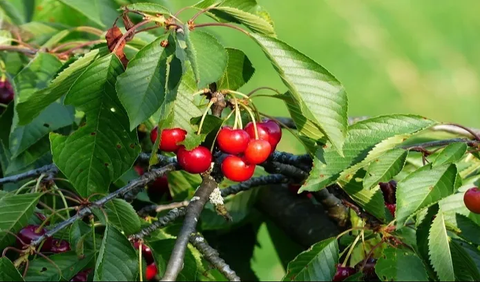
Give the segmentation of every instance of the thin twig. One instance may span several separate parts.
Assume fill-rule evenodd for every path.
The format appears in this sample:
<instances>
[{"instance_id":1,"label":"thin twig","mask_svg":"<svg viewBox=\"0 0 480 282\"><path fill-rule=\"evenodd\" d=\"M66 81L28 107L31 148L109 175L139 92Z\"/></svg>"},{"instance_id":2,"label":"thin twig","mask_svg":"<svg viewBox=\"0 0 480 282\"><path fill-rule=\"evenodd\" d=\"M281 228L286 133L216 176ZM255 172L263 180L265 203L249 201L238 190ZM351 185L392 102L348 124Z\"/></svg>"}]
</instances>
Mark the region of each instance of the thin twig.
<instances>
[{"instance_id":1,"label":"thin twig","mask_svg":"<svg viewBox=\"0 0 480 282\"><path fill-rule=\"evenodd\" d=\"M139 178L130 182L125 186L114 192L92 203L88 206L81 208L75 215L68 219L59 223L53 228L40 237L36 240L31 243L32 246L38 246L41 242L47 238L51 237L58 232L78 220L92 213L91 207L101 207L108 202L113 199L118 197L122 197L135 188L140 186L144 186L150 182L153 182L155 179L164 175L168 172L172 171L176 169L176 164L170 164L161 168L155 169L146 173Z\"/></svg>"},{"instance_id":2,"label":"thin twig","mask_svg":"<svg viewBox=\"0 0 480 282\"><path fill-rule=\"evenodd\" d=\"M58 172L58 171L57 167L53 164L49 164L36 169L31 170L23 173L11 176L3 177L5 178L0 178L0 185L2 185L6 183L15 183L22 180L34 177L39 176L44 173L52 173L54 174Z\"/></svg>"},{"instance_id":3,"label":"thin twig","mask_svg":"<svg viewBox=\"0 0 480 282\"><path fill-rule=\"evenodd\" d=\"M112 53L116 53L115 52L121 44L123 42L124 42L127 37L136 31L136 29L150 22L150 20L145 20L141 22L140 22L135 25L130 29L123 34L122 36L117 42L113 50L112 49Z\"/></svg>"},{"instance_id":4,"label":"thin twig","mask_svg":"<svg viewBox=\"0 0 480 282\"><path fill-rule=\"evenodd\" d=\"M164 216L160 218L156 221L147 227L143 229L139 232L130 236L131 239L135 239L136 240L141 239L147 236L148 236L156 230L160 228L164 227L170 223L183 216L185 216L186 212L186 208L182 208L176 208L171 210Z\"/></svg>"},{"instance_id":5,"label":"thin twig","mask_svg":"<svg viewBox=\"0 0 480 282\"><path fill-rule=\"evenodd\" d=\"M152 205L146 206L139 211L138 210L138 215L145 216L149 214L154 211L158 213L165 210L170 210L175 208L179 208L188 206L189 202L190 201L184 201L180 202L175 202L167 204L161 205Z\"/></svg>"},{"instance_id":6,"label":"thin twig","mask_svg":"<svg viewBox=\"0 0 480 282\"><path fill-rule=\"evenodd\" d=\"M220 26L227 27L240 31L245 34L249 36L250 36L250 33L243 29L234 25L225 23L206 23L202 24L198 24L194 25L194 28L208 27L211 26Z\"/></svg>"},{"instance_id":7,"label":"thin twig","mask_svg":"<svg viewBox=\"0 0 480 282\"><path fill-rule=\"evenodd\" d=\"M35 49L24 48L16 46L0 46L0 51L11 51L23 53L29 55L34 55L39 51Z\"/></svg>"},{"instance_id":8,"label":"thin twig","mask_svg":"<svg viewBox=\"0 0 480 282\"><path fill-rule=\"evenodd\" d=\"M440 131L463 136L470 138L475 138L475 136L470 132L474 132L476 135L480 135L480 130L478 129L472 128L468 128L469 130L468 131L464 129L457 126L453 126L449 124L439 124L441 125L436 125L430 128L430 130L435 131Z\"/></svg>"},{"instance_id":9,"label":"thin twig","mask_svg":"<svg viewBox=\"0 0 480 282\"><path fill-rule=\"evenodd\" d=\"M202 253L204 258L208 261L214 266L230 281L241 281L240 278L230 267L219 255L218 251L213 248L208 244L203 236L197 233L198 234L191 234L189 239L190 243Z\"/></svg>"},{"instance_id":10,"label":"thin twig","mask_svg":"<svg viewBox=\"0 0 480 282\"><path fill-rule=\"evenodd\" d=\"M409 150L420 151L424 150L425 148L445 146L454 143L464 143L468 145L469 146L475 146L479 144L479 142L475 140L472 140L460 138L456 138L452 139L449 139L432 141L418 144L405 145L400 147L401 148Z\"/></svg>"},{"instance_id":11,"label":"thin twig","mask_svg":"<svg viewBox=\"0 0 480 282\"><path fill-rule=\"evenodd\" d=\"M98 44L106 41L103 39L99 39L101 40L96 40L82 43L74 47L63 52L58 54L59 57L64 56L69 54L76 50L80 49L87 46L92 45Z\"/></svg>"}]
</instances>

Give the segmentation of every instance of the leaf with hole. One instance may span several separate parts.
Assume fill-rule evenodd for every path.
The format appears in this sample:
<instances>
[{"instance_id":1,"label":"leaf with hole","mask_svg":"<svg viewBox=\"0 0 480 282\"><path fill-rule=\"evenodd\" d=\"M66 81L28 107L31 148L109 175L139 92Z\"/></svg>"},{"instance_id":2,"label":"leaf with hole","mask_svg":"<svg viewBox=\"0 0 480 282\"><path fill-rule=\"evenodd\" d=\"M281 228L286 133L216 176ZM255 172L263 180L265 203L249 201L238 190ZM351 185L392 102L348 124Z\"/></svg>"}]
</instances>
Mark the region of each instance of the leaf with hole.
<instances>
[{"instance_id":1,"label":"leaf with hole","mask_svg":"<svg viewBox=\"0 0 480 282\"><path fill-rule=\"evenodd\" d=\"M93 253L86 254L82 259L79 259L74 251L70 251L65 253L55 254L48 257L50 260L45 259L44 257L39 257L31 261L30 262L26 277L26 281L60 281L58 280L68 281L74 277L77 273L85 268L93 259Z\"/></svg>"}]
</instances>

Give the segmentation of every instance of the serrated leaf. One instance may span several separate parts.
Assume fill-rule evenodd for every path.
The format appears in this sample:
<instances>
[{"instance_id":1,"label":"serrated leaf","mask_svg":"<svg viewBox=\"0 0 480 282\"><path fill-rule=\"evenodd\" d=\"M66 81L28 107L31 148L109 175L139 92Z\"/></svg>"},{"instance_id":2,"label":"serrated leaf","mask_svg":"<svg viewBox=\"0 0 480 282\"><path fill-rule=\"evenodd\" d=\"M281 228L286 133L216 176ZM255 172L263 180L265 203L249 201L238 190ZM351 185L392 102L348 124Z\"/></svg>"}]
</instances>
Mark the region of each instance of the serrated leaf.
<instances>
[{"instance_id":1,"label":"serrated leaf","mask_svg":"<svg viewBox=\"0 0 480 282\"><path fill-rule=\"evenodd\" d=\"M378 260L375 266L375 271L381 281L428 281L428 277L421 259L413 252L405 249L397 249L389 246Z\"/></svg>"},{"instance_id":2,"label":"serrated leaf","mask_svg":"<svg viewBox=\"0 0 480 282\"><path fill-rule=\"evenodd\" d=\"M341 155L343 146L347 133L347 96L341 83L324 68L314 61L300 52L283 42L277 39L257 34L250 34L263 49L292 95L298 102L303 113L307 116L312 117L314 122L319 126L336 149Z\"/></svg>"},{"instance_id":3,"label":"serrated leaf","mask_svg":"<svg viewBox=\"0 0 480 282\"><path fill-rule=\"evenodd\" d=\"M21 98L19 102L16 106L16 110L18 114L20 125L24 125L29 123L43 111L46 108L55 101L70 91L72 86L89 65L99 56L99 50L93 50L82 57L70 65L57 76L48 87L35 93L27 98Z\"/></svg>"},{"instance_id":4,"label":"serrated leaf","mask_svg":"<svg viewBox=\"0 0 480 282\"><path fill-rule=\"evenodd\" d=\"M222 76L228 63L228 54L225 49L214 36L202 31L198 30L189 31L188 26L185 29L185 40L187 47L185 50L194 72L198 88L204 88L210 83L217 82Z\"/></svg>"},{"instance_id":5,"label":"serrated leaf","mask_svg":"<svg viewBox=\"0 0 480 282\"><path fill-rule=\"evenodd\" d=\"M24 280L17 269L15 267L13 263L6 257L1 257L0 260L0 281L24 281Z\"/></svg>"},{"instance_id":6,"label":"serrated leaf","mask_svg":"<svg viewBox=\"0 0 480 282\"><path fill-rule=\"evenodd\" d=\"M434 167L427 165L415 171L399 182L397 184L397 190L396 195L397 203L396 210L397 226L403 225L406 219L410 217L421 209L432 205L454 193L454 188L457 171L456 166L452 164L445 164L445 165Z\"/></svg>"},{"instance_id":7,"label":"serrated leaf","mask_svg":"<svg viewBox=\"0 0 480 282\"><path fill-rule=\"evenodd\" d=\"M118 15L117 10L116 12L117 7L114 1L92 0L88 1L80 0L59 0L63 3L78 11L99 26L103 28L112 25L115 19Z\"/></svg>"},{"instance_id":8,"label":"serrated leaf","mask_svg":"<svg viewBox=\"0 0 480 282\"><path fill-rule=\"evenodd\" d=\"M426 119L420 116L410 115L387 115L364 120L356 123L350 126L348 132L344 147L344 157L340 156L336 149L329 145L318 148L317 152L314 159L314 166L306 183L301 189L301 191L317 191L334 182L343 173L346 180L358 169L368 164L373 160L385 152L393 148L415 133L434 125L434 121Z\"/></svg>"},{"instance_id":9,"label":"serrated leaf","mask_svg":"<svg viewBox=\"0 0 480 282\"><path fill-rule=\"evenodd\" d=\"M141 223L139 218L132 205L121 199L115 199L110 202L106 204L106 212L110 223L117 227L125 233L125 235L130 235L140 231L141 227Z\"/></svg>"},{"instance_id":10,"label":"serrated leaf","mask_svg":"<svg viewBox=\"0 0 480 282\"><path fill-rule=\"evenodd\" d=\"M343 186L343 188L356 203L361 207L371 214L379 219L385 219L385 215L384 200L381 190L377 187L373 189L363 189L363 185L362 181L365 175L365 170L359 170L346 185Z\"/></svg>"},{"instance_id":11,"label":"serrated leaf","mask_svg":"<svg viewBox=\"0 0 480 282\"><path fill-rule=\"evenodd\" d=\"M480 234L480 226L472 220L464 215L460 214L455 214L456 220L456 226L454 226L460 230L460 232L456 234L458 235L467 241L473 243L477 245L480 245L480 237L477 235Z\"/></svg>"},{"instance_id":12,"label":"serrated leaf","mask_svg":"<svg viewBox=\"0 0 480 282\"><path fill-rule=\"evenodd\" d=\"M318 126L308 117L304 116L297 102L292 98L290 94L287 93L287 95L283 95L282 99L284 100L288 110L296 126L297 132L304 135L312 140L317 141L321 139L324 135Z\"/></svg>"},{"instance_id":13,"label":"serrated leaf","mask_svg":"<svg viewBox=\"0 0 480 282\"><path fill-rule=\"evenodd\" d=\"M110 184L130 168L140 151L137 139L136 132L130 131L128 124L128 118L126 113L117 98L114 86L117 76L123 72L122 64L115 55L111 54L93 62L77 80L66 97L64 102L73 105L86 113L86 124L68 137L57 134L50 134L54 162L67 177L81 196L85 197L93 193L103 193L107 191Z\"/></svg>"},{"instance_id":14,"label":"serrated leaf","mask_svg":"<svg viewBox=\"0 0 480 282\"><path fill-rule=\"evenodd\" d=\"M339 258L339 250L336 238L330 238L317 243L311 246L308 250L301 253L287 265L287 274L283 277L282 281L330 281L334 276Z\"/></svg>"},{"instance_id":15,"label":"serrated leaf","mask_svg":"<svg viewBox=\"0 0 480 282\"><path fill-rule=\"evenodd\" d=\"M108 225L104 232L104 236L100 250L97 259L95 270L94 281L136 281L138 273L138 258L135 250L134 250L132 245L127 238L114 227L110 225Z\"/></svg>"},{"instance_id":16,"label":"serrated leaf","mask_svg":"<svg viewBox=\"0 0 480 282\"><path fill-rule=\"evenodd\" d=\"M244 11L233 7L228 7L223 5L218 7L213 10L217 10L223 12L232 17L240 23L244 25L253 31L260 34L267 36L276 37L275 31L272 25L268 21L261 17L255 14Z\"/></svg>"},{"instance_id":17,"label":"serrated leaf","mask_svg":"<svg viewBox=\"0 0 480 282\"><path fill-rule=\"evenodd\" d=\"M439 207L438 204L435 204L426 209L425 208L426 213L421 220L417 215L417 220L416 224L417 224L416 236L416 240L417 252L419 256L423 261L428 262L429 260L429 250L428 241L429 233L433 219L439 211ZM426 263L425 266L428 273L430 277L437 277L433 269L429 263Z\"/></svg>"},{"instance_id":18,"label":"serrated leaf","mask_svg":"<svg viewBox=\"0 0 480 282\"><path fill-rule=\"evenodd\" d=\"M380 182L386 182L390 180L402 170L405 164L408 155L408 151L401 149L394 149L389 151L382 156L372 161L372 162L368 168L366 176L363 181L363 185L365 189L370 189L375 186Z\"/></svg>"},{"instance_id":19,"label":"serrated leaf","mask_svg":"<svg viewBox=\"0 0 480 282\"><path fill-rule=\"evenodd\" d=\"M476 246L472 245L460 240L454 239L452 240L461 247L469 256L472 260L474 264L475 264L477 269L480 269L480 252Z\"/></svg>"},{"instance_id":20,"label":"serrated leaf","mask_svg":"<svg viewBox=\"0 0 480 282\"><path fill-rule=\"evenodd\" d=\"M8 231L15 234L19 232L21 228L27 225L29 219L32 215L40 197L40 194L36 193L32 193L28 194L22 194L18 195L8 194L0 199L0 249L3 249L11 244L15 241L15 237L4 231Z\"/></svg>"},{"instance_id":21,"label":"serrated leaf","mask_svg":"<svg viewBox=\"0 0 480 282\"><path fill-rule=\"evenodd\" d=\"M159 4L155 3L139 2L140 3L136 3L130 4L125 6L126 9L131 10L139 11L156 15L157 14L171 15L171 12L165 7Z\"/></svg>"},{"instance_id":22,"label":"serrated leaf","mask_svg":"<svg viewBox=\"0 0 480 282\"><path fill-rule=\"evenodd\" d=\"M217 83L217 89L225 89L236 90L238 89L248 82L253 75L255 71L250 61L243 51L236 49L231 48L227 48L228 56L228 63L225 72L222 77Z\"/></svg>"},{"instance_id":23,"label":"serrated leaf","mask_svg":"<svg viewBox=\"0 0 480 282\"><path fill-rule=\"evenodd\" d=\"M447 233L444 218L442 213L439 213L433 221L430 231L428 244L429 246L429 252L430 260L435 271L438 275L439 279L443 281L454 281L455 279L454 269L452 257L450 250L450 244L449 246L450 239Z\"/></svg>"},{"instance_id":24,"label":"serrated leaf","mask_svg":"<svg viewBox=\"0 0 480 282\"><path fill-rule=\"evenodd\" d=\"M165 96L167 91L167 85L169 57L175 53L175 45L171 42L166 48L161 46L161 42L168 39L168 34L160 37L140 50L133 59L129 62L127 70L119 76L116 85L119 99L127 112L130 122L130 130L134 129L141 123L152 115L158 110L165 100Z\"/></svg>"},{"instance_id":25,"label":"serrated leaf","mask_svg":"<svg viewBox=\"0 0 480 282\"><path fill-rule=\"evenodd\" d=\"M68 281L74 277L78 272L82 270L90 263L93 258L93 254L86 255L83 259L79 259L74 251L70 251L65 253L55 254L48 257L51 261L48 260L43 257L39 257L31 261L29 265L26 277L26 281L58 281L61 279L64 281ZM56 267L51 263L53 262L56 266Z\"/></svg>"},{"instance_id":26,"label":"serrated leaf","mask_svg":"<svg viewBox=\"0 0 480 282\"><path fill-rule=\"evenodd\" d=\"M457 241L453 240L450 242L450 246L453 263L454 268L457 281L480 281L480 272L472 258L467 251L463 249L461 245Z\"/></svg>"},{"instance_id":27,"label":"serrated leaf","mask_svg":"<svg viewBox=\"0 0 480 282\"><path fill-rule=\"evenodd\" d=\"M437 166L448 163L454 163L460 160L464 155L467 149L467 145L464 143L452 143L447 146L437 157L433 163L434 166Z\"/></svg>"}]
</instances>

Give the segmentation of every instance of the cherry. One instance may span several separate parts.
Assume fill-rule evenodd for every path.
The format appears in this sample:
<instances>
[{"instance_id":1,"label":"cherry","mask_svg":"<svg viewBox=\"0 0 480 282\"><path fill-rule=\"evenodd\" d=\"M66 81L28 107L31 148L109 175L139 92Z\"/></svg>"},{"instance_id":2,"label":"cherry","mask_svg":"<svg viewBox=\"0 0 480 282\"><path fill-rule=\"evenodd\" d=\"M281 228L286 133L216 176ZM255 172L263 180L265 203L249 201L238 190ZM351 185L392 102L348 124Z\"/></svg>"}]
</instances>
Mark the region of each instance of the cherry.
<instances>
[{"instance_id":1,"label":"cherry","mask_svg":"<svg viewBox=\"0 0 480 282\"><path fill-rule=\"evenodd\" d=\"M177 152L177 160L180 166L186 171L190 173L201 173L206 171L210 168L212 160L212 155L210 151L206 147L200 146L190 151L186 150L184 146L181 146Z\"/></svg>"},{"instance_id":2,"label":"cherry","mask_svg":"<svg viewBox=\"0 0 480 282\"><path fill-rule=\"evenodd\" d=\"M88 280L88 276L92 269L86 269L86 270L78 272L70 281L71 282L86 282Z\"/></svg>"},{"instance_id":3,"label":"cherry","mask_svg":"<svg viewBox=\"0 0 480 282\"><path fill-rule=\"evenodd\" d=\"M144 169L140 166L136 165L135 167L134 165L134 169L139 176L143 175L144 173Z\"/></svg>"},{"instance_id":4,"label":"cherry","mask_svg":"<svg viewBox=\"0 0 480 282\"><path fill-rule=\"evenodd\" d=\"M142 245L142 254L146 261L149 265L155 262L154 261L153 255L151 250L147 245L143 244ZM134 244L135 249L139 249L140 244L137 240Z\"/></svg>"},{"instance_id":5,"label":"cherry","mask_svg":"<svg viewBox=\"0 0 480 282\"><path fill-rule=\"evenodd\" d=\"M396 204L392 203L394 204L391 204L385 203L385 205L388 209L392 215L394 218L395 216Z\"/></svg>"},{"instance_id":6,"label":"cherry","mask_svg":"<svg viewBox=\"0 0 480 282\"><path fill-rule=\"evenodd\" d=\"M265 140L269 142L271 146L271 152L274 151L282 136L282 132L280 127L275 121L271 120L264 121L266 122L257 123L258 139ZM249 134L251 138L255 139L255 132L254 127L252 122L249 122L245 128L245 131Z\"/></svg>"},{"instance_id":7,"label":"cherry","mask_svg":"<svg viewBox=\"0 0 480 282\"><path fill-rule=\"evenodd\" d=\"M37 239L46 233L46 230L44 229L43 228L37 231L37 230L39 226L35 225L29 225L21 229L17 235L23 242L24 243L28 245L29 244L33 241ZM51 238L47 238L44 242L42 248L42 250L50 250L52 245L52 240ZM17 238L17 244L22 247L22 242L20 242Z\"/></svg>"},{"instance_id":8,"label":"cherry","mask_svg":"<svg viewBox=\"0 0 480 282\"><path fill-rule=\"evenodd\" d=\"M50 251L54 253L61 253L66 252L71 250L69 242L65 240L61 240L53 239L52 241L52 245Z\"/></svg>"},{"instance_id":9,"label":"cherry","mask_svg":"<svg viewBox=\"0 0 480 282\"><path fill-rule=\"evenodd\" d=\"M9 81L0 79L0 103L5 104L7 104L11 102L14 98L14 94L13 89Z\"/></svg>"},{"instance_id":10,"label":"cherry","mask_svg":"<svg viewBox=\"0 0 480 282\"><path fill-rule=\"evenodd\" d=\"M155 202L160 201L163 195L166 194L167 196L167 200L171 200L172 199L169 188L168 180L167 176L163 176L156 178L155 181L148 185L148 187L147 192L151 200Z\"/></svg>"},{"instance_id":11,"label":"cherry","mask_svg":"<svg viewBox=\"0 0 480 282\"><path fill-rule=\"evenodd\" d=\"M480 191L477 187L473 187L469 189L468 189L464 195L464 203L467 208L472 212L478 214L480 214Z\"/></svg>"},{"instance_id":12,"label":"cherry","mask_svg":"<svg viewBox=\"0 0 480 282\"><path fill-rule=\"evenodd\" d=\"M376 276L375 269L376 259L372 258L369 258L366 262L364 266L362 271L365 275L365 277L369 278L371 278L367 280L371 280L375 278ZM356 267L358 270L363 266L364 262L364 261L359 262Z\"/></svg>"},{"instance_id":13,"label":"cherry","mask_svg":"<svg viewBox=\"0 0 480 282\"><path fill-rule=\"evenodd\" d=\"M395 204L396 202L396 185L397 185L396 181L392 180L388 182L380 182L379 184L380 188L382 191L384 198L385 203L390 204Z\"/></svg>"},{"instance_id":14,"label":"cherry","mask_svg":"<svg viewBox=\"0 0 480 282\"><path fill-rule=\"evenodd\" d=\"M337 270L334 277L332 281L342 281L349 277L350 276L356 273L356 271L354 268L346 266L345 267L340 264L337 265Z\"/></svg>"},{"instance_id":15,"label":"cherry","mask_svg":"<svg viewBox=\"0 0 480 282\"><path fill-rule=\"evenodd\" d=\"M158 271L157 266L153 263L151 264L149 264L146 268L146 274L145 276L147 281L152 280L157 275Z\"/></svg>"},{"instance_id":16,"label":"cherry","mask_svg":"<svg viewBox=\"0 0 480 282\"><path fill-rule=\"evenodd\" d=\"M217 137L217 142L219 147L223 152L233 154L239 154L244 152L249 144L250 138L249 134L245 131L241 129L233 129L227 126L221 129Z\"/></svg>"},{"instance_id":17,"label":"cherry","mask_svg":"<svg viewBox=\"0 0 480 282\"><path fill-rule=\"evenodd\" d=\"M271 152L271 146L269 142L268 141L259 139L260 140L250 140L244 154L244 158L247 163L252 164L258 164L262 163L267 160Z\"/></svg>"},{"instance_id":18,"label":"cherry","mask_svg":"<svg viewBox=\"0 0 480 282\"><path fill-rule=\"evenodd\" d=\"M221 169L225 177L233 181L240 182L245 181L249 179L253 176L255 169L255 165L246 164L244 160L238 156L230 155L225 158L222 163Z\"/></svg>"},{"instance_id":19,"label":"cherry","mask_svg":"<svg viewBox=\"0 0 480 282\"><path fill-rule=\"evenodd\" d=\"M187 133L185 130L178 128L174 128L172 129L164 129L161 134L161 139L159 149L165 152L175 152L181 147L178 143L184 141ZM158 127L155 127L152 131L150 137L152 143L155 143L158 135Z\"/></svg>"}]
</instances>

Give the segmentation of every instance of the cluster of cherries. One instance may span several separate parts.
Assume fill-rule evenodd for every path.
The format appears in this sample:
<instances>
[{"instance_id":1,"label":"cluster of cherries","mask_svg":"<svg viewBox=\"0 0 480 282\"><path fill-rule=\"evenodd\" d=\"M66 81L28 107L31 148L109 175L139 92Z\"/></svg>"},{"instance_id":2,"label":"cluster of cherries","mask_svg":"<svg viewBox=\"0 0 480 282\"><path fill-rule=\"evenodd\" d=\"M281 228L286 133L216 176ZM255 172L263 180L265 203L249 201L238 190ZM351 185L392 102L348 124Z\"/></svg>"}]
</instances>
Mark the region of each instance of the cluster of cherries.
<instances>
[{"instance_id":1,"label":"cluster of cherries","mask_svg":"<svg viewBox=\"0 0 480 282\"><path fill-rule=\"evenodd\" d=\"M281 138L282 134L280 126L274 120L267 120L266 122L256 123L256 134L254 123L249 123L244 129L234 129L227 126L222 128L218 134L217 139L218 146L221 151L230 155L223 160L221 167L223 173L228 179L238 182L245 181L252 177L257 164L263 163L275 149ZM206 171L210 168L212 160L212 155L209 149L203 146L198 146L192 150L188 150L182 145L178 144L185 140L187 132L179 128L165 129L161 131L161 141L159 145L159 149L164 152L176 152L178 164L186 171L193 174L202 173ZM150 139L154 144L158 136L158 128L155 126L150 135Z\"/></svg>"},{"instance_id":2,"label":"cluster of cherries","mask_svg":"<svg viewBox=\"0 0 480 282\"><path fill-rule=\"evenodd\" d=\"M149 281L155 278L155 277L158 273L158 269L155 263L152 252L150 248L144 244L142 244L142 255L145 260L147 263L146 271L145 276L146 280ZM140 242L136 241L135 243L134 241L134 246L137 251L140 247Z\"/></svg>"},{"instance_id":3,"label":"cluster of cherries","mask_svg":"<svg viewBox=\"0 0 480 282\"><path fill-rule=\"evenodd\" d=\"M28 225L20 230L18 234L17 243L18 247L23 247L30 244L31 242L36 240L46 233L45 229L37 225ZM44 252L61 253L66 252L70 250L70 245L67 240L62 240L47 238L44 242L41 249Z\"/></svg>"},{"instance_id":4,"label":"cluster of cherries","mask_svg":"<svg viewBox=\"0 0 480 282\"><path fill-rule=\"evenodd\" d=\"M337 269L332 281L343 281L354 274L361 271L364 275L366 281L376 280L378 279L375 273L375 269L376 259L372 258L368 258L366 262L362 261L358 263L355 267L343 266L340 264L337 265Z\"/></svg>"},{"instance_id":5,"label":"cluster of cherries","mask_svg":"<svg viewBox=\"0 0 480 282\"><path fill-rule=\"evenodd\" d=\"M395 216L396 204L396 198L397 182L394 180L392 180L388 182L380 182L379 185L381 190L383 194L385 205L392 215L394 218Z\"/></svg>"}]
</instances>

